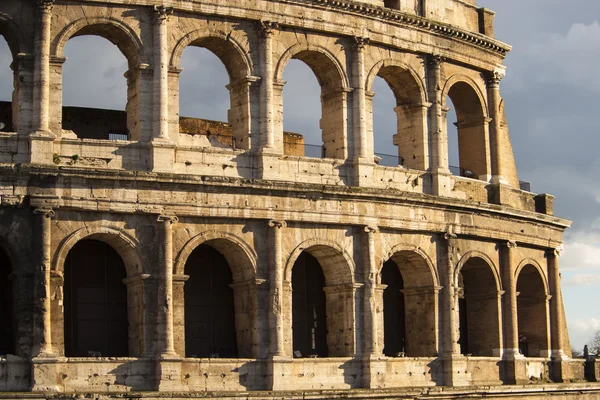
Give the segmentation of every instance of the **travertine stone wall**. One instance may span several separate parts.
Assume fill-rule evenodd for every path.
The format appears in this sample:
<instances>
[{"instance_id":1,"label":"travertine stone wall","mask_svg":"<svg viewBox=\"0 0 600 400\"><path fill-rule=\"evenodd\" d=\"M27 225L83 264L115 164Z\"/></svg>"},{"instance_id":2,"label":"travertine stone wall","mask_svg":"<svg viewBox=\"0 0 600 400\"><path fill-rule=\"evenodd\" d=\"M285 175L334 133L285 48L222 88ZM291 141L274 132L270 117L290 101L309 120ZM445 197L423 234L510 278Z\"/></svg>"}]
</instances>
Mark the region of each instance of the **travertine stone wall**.
<instances>
[{"instance_id":1,"label":"travertine stone wall","mask_svg":"<svg viewBox=\"0 0 600 400\"><path fill-rule=\"evenodd\" d=\"M447 386L506 385L494 390L509 398L508 385L550 379L559 382L581 375L581 362L571 360L560 290L559 259L563 232L571 223L552 215L552 197L520 190L499 87L509 46L493 38L493 13L465 0L382 1L378 0L261 0L151 1L5 0L0 3L0 32L11 48L15 78L11 132L0 132L0 247L10 261L12 271L14 354L0 360L0 390L91 394L157 390L165 393L262 390L304 390ZM65 261L75 245L86 239L103 241L116 251L126 267L128 354L117 357L65 357ZM81 138L68 129L62 109L63 48L71 37L97 34L115 43L128 61L126 123L128 142ZM189 256L200 245L210 246L224 257L232 273L233 311L238 358L186 358L186 282L194 272L185 266ZM231 140L197 139L180 126L179 101L180 58L188 46L206 47L221 59L230 77L228 125L220 125ZM328 358L293 358L292 269L303 251L316 258L324 274ZM304 157L301 136L283 134L282 72L293 57L310 66L321 86L323 159ZM389 167L378 165L373 152L373 80L382 77L396 95L397 132L391 132L403 164ZM383 357L386 339L381 268L390 259L402 274L406 332L405 357ZM447 97L457 109L462 177L449 174L446 125ZM463 298L467 303L467 326L461 328ZM459 345L465 332L469 335L468 351ZM528 341L529 358L518 351Z\"/></svg>"}]
</instances>

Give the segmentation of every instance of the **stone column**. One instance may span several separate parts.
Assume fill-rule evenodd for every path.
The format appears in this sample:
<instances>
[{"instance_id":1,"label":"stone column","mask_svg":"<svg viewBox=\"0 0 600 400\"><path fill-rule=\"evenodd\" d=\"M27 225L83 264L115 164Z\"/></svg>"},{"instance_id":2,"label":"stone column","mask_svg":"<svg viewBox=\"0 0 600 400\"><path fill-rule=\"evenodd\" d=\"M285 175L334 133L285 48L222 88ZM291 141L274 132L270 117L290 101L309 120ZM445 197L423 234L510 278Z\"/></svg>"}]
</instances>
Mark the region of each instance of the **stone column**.
<instances>
[{"instance_id":1,"label":"stone column","mask_svg":"<svg viewBox=\"0 0 600 400\"><path fill-rule=\"evenodd\" d=\"M34 41L34 50L35 54L34 67L34 102L33 106L34 110L34 123L33 130L39 132L48 132L49 126L50 63L51 19L54 0L35 0L38 12L39 21L36 26Z\"/></svg>"},{"instance_id":2,"label":"stone column","mask_svg":"<svg viewBox=\"0 0 600 400\"><path fill-rule=\"evenodd\" d=\"M352 66L351 83L353 87L352 100L352 124L353 128L351 141L353 149L350 153L352 157L354 166L354 184L357 186L364 186L371 182L374 165L374 160L373 137L368 138L367 119L367 98L365 74L365 48L369 42L369 38L361 37L352 37Z\"/></svg>"},{"instance_id":3,"label":"stone column","mask_svg":"<svg viewBox=\"0 0 600 400\"><path fill-rule=\"evenodd\" d=\"M167 172L172 170L174 161L174 146L169 135L169 104L168 100L169 92L168 88L169 78L169 61L167 27L168 18L173 12L173 8L160 5L155 5L153 10L155 15L154 38L154 44L153 53L154 57L153 76L153 94L152 141L150 145L151 167L153 171Z\"/></svg>"},{"instance_id":4,"label":"stone column","mask_svg":"<svg viewBox=\"0 0 600 400\"><path fill-rule=\"evenodd\" d=\"M489 75L487 81L488 106L489 110L489 116L491 120L489 127L490 143L492 183L510 184L506 178L505 168L502 155L503 149L501 126L501 121L500 108L501 98L499 88L500 82L504 75L503 71L495 71Z\"/></svg>"},{"instance_id":5,"label":"stone column","mask_svg":"<svg viewBox=\"0 0 600 400\"><path fill-rule=\"evenodd\" d=\"M274 69L272 57L273 37L274 33L279 27L279 23L268 21L259 21L258 31L260 39L259 43L260 73L262 81L260 93L259 120L260 131L263 138L261 142L263 148L271 149L275 149L276 145L274 126L274 87Z\"/></svg>"},{"instance_id":6,"label":"stone column","mask_svg":"<svg viewBox=\"0 0 600 400\"><path fill-rule=\"evenodd\" d=\"M51 260L52 256L51 249L51 225L55 212L49 208L39 208L34 211L36 215L38 238L34 243L38 246L35 269L35 283L34 292L35 300L34 325L35 329L34 340L40 343L34 343L32 366L32 391L58 391L56 379L56 361L52 346L51 324Z\"/></svg>"},{"instance_id":7,"label":"stone column","mask_svg":"<svg viewBox=\"0 0 600 400\"><path fill-rule=\"evenodd\" d=\"M155 5L154 10L156 21L154 28L154 46L153 50L154 58L154 94L153 137L163 140L169 140L168 123L168 77L169 71L168 67L169 61L167 29L168 18L173 12L173 8L160 5Z\"/></svg>"},{"instance_id":8,"label":"stone column","mask_svg":"<svg viewBox=\"0 0 600 400\"><path fill-rule=\"evenodd\" d=\"M171 357L175 355L174 347L173 326L173 228L173 224L178 223L178 217L160 215L157 220L161 224L162 236L162 241L159 245L159 262L160 274L159 293L158 299L159 309L162 315L163 324L159 324L158 338L163 338L163 342L159 344L158 349L161 357Z\"/></svg>"},{"instance_id":9,"label":"stone column","mask_svg":"<svg viewBox=\"0 0 600 400\"><path fill-rule=\"evenodd\" d=\"M35 28L34 45L33 88L33 116L32 131L29 138L30 144L30 163L51 164L54 151L53 146L54 135L49 130L50 69L51 16L54 0L34 0L38 16L38 20Z\"/></svg>"},{"instance_id":10,"label":"stone column","mask_svg":"<svg viewBox=\"0 0 600 400\"><path fill-rule=\"evenodd\" d=\"M363 306L364 320L364 337L363 356L367 358L380 355L379 343L378 342L376 310L377 306L375 302L376 297L375 294L377 286L377 276L378 272L375 263L375 235L379 232L377 227L366 226L364 229L365 233L365 244L363 248L363 272L365 281L364 290L364 302Z\"/></svg>"},{"instance_id":11,"label":"stone column","mask_svg":"<svg viewBox=\"0 0 600 400\"><path fill-rule=\"evenodd\" d=\"M381 353L378 339L379 337L377 324L378 320L377 312L378 306L378 299L382 300L383 291L378 286L377 278L378 272L375 260L375 237L378 232L378 227L367 226L364 228L363 243L363 273L364 277L363 296L363 347L362 351L363 363L363 386L367 388L381 388L385 387L385 380L386 366L384 358Z\"/></svg>"},{"instance_id":12,"label":"stone column","mask_svg":"<svg viewBox=\"0 0 600 400\"><path fill-rule=\"evenodd\" d=\"M455 285L454 272L458 260L456 255L457 247L457 235L453 233L452 229L449 229L440 241L440 248L441 252L439 261L440 271L440 275L443 286L441 293L441 298L443 349L442 355L444 380L444 385L449 386L468 386L470 383L469 375L464 373L467 369L466 360L460 353L458 342L458 295Z\"/></svg>"},{"instance_id":13,"label":"stone column","mask_svg":"<svg viewBox=\"0 0 600 400\"><path fill-rule=\"evenodd\" d=\"M428 119L429 133L429 149L430 159L429 170L432 175L432 182L431 193L437 195L448 195L450 191L450 187L448 163L447 132L445 125L445 111L443 106L442 89L441 64L446 59L437 55L429 55L426 60L427 83L428 97L432 105L429 109Z\"/></svg>"},{"instance_id":14,"label":"stone column","mask_svg":"<svg viewBox=\"0 0 600 400\"><path fill-rule=\"evenodd\" d=\"M564 334L563 329L565 325L563 313L563 306L562 295L560 286L561 278L559 268L559 263L560 251L556 249L547 251L546 255L548 266L550 293L552 297L550 305L551 333L551 355L553 359L560 360L566 358L563 347Z\"/></svg>"},{"instance_id":15,"label":"stone column","mask_svg":"<svg viewBox=\"0 0 600 400\"><path fill-rule=\"evenodd\" d=\"M278 221L272 220L268 222L270 239L269 260L269 369L270 382L269 388L273 390L281 390L290 389L292 384L291 380L291 358L285 354L284 346L283 289L282 235L282 229L287 226L286 221Z\"/></svg>"},{"instance_id":16,"label":"stone column","mask_svg":"<svg viewBox=\"0 0 600 400\"><path fill-rule=\"evenodd\" d=\"M282 308L283 301L282 297L283 291L283 274L282 251L282 234L281 230L287 226L286 221L277 221L271 220L268 224L270 228L271 237L270 272L269 270L270 288L270 317L269 321L270 327L270 356L275 357L280 357L285 356L284 347L283 324L284 326Z\"/></svg>"},{"instance_id":17,"label":"stone column","mask_svg":"<svg viewBox=\"0 0 600 400\"><path fill-rule=\"evenodd\" d=\"M158 341L157 346L158 353L157 368L157 390L162 391L171 391L180 388L181 381L180 376L181 370L180 357L175 353L174 346L173 303L173 224L178 223L178 217L161 215L157 220L161 225L161 232L162 240L159 244L159 277L157 294L158 302L158 319L156 336Z\"/></svg>"},{"instance_id":18,"label":"stone column","mask_svg":"<svg viewBox=\"0 0 600 400\"><path fill-rule=\"evenodd\" d=\"M523 383L527 381L527 375L523 355L519 352L518 329L518 316L516 283L515 272L516 268L515 257L515 252L517 248L517 243L513 241L509 241L500 245L500 269L503 286L505 292L503 298L503 314L504 334L503 356L504 372L502 379L505 383L513 384L518 383Z\"/></svg>"}]
</instances>

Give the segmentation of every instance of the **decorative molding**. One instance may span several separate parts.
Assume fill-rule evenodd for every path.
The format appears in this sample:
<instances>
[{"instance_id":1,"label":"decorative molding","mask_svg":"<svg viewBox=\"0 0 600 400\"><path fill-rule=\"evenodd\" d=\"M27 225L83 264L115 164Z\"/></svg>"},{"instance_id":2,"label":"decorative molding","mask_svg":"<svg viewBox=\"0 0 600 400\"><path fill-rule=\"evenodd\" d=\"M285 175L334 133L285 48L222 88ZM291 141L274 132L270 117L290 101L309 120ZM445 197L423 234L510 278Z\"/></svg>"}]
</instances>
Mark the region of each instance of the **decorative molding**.
<instances>
[{"instance_id":1,"label":"decorative molding","mask_svg":"<svg viewBox=\"0 0 600 400\"><path fill-rule=\"evenodd\" d=\"M38 9L39 10L44 13L48 13L52 11L53 6L55 2L55 0L34 0L36 5Z\"/></svg>"},{"instance_id":2,"label":"decorative molding","mask_svg":"<svg viewBox=\"0 0 600 400\"><path fill-rule=\"evenodd\" d=\"M155 14L156 20L159 23L165 23L168 19L169 16L173 14L175 8L171 7L167 7L162 5L154 5L153 10Z\"/></svg>"},{"instance_id":3,"label":"decorative molding","mask_svg":"<svg viewBox=\"0 0 600 400\"><path fill-rule=\"evenodd\" d=\"M171 225L175 224L179 222L179 218L177 216L171 215L173 216L167 215L159 215L157 219L157 222L161 222L170 223Z\"/></svg>"},{"instance_id":4,"label":"decorative molding","mask_svg":"<svg viewBox=\"0 0 600 400\"><path fill-rule=\"evenodd\" d=\"M258 22L258 27L257 27L259 35L263 37L269 37L273 35L275 31L279 29L280 27L279 23L270 21L261 20L259 21Z\"/></svg>"},{"instance_id":5,"label":"decorative molding","mask_svg":"<svg viewBox=\"0 0 600 400\"><path fill-rule=\"evenodd\" d=\"M37 208L34 210L34 214L43 216L44 217L50 219L54 218L56 214L55 215L55 211L51 208Z\"/></svg>"},{"instance_id":6,"label":"decorative molding","mask_svg":"<svg viewBox=\"0 0 600 400\"><path fill-rule=\"evenodd\" d=\"M284 221L270 220L268 223L269 228L270 227L281 228L287 227L287 223Z\"/></svg>"}]
</instances>

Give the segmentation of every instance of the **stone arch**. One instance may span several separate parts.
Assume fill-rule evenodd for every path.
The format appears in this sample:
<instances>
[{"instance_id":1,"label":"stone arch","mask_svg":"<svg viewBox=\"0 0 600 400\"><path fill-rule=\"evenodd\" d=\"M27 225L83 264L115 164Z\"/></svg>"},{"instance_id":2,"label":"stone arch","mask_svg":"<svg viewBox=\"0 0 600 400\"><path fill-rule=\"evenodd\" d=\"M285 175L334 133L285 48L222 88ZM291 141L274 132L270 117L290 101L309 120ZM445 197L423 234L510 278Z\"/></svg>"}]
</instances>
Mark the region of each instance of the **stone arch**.
<instances>
[{"instance_id":1,"label":"stone arch","mask_svg":"<svg viewBox=\"0 0 600 400\"><path fill-rule=\"evenodd\" d=\"M60 244L55 254L52 266L52 270L62 273L64 270L64 263L71 249L80 241L86 239L102 241L110 245L119 255L122 259L126 267L128 277L134 277L143 273L143 266L139 257L137 250L139 243L137 239L120 229L107 226L94 226L81 228L67 236Z\"/></svg>"},{"instance_id":2,"label":"stone arch","mask_svg":"<svg viewBox=\"0 0 600 400\"><path fill-rule=\"evenodd\" d=\"M546 277L543 269L539 263L532 259L525 259L520 264L516 272L517 310L519 345L519 349L522 354L527 357L548 357L550 348L549 313L548 302L550 298L548 288Z\"/></svg>"},{"instance_id":3,"label":"stone arch","mask_svg":"<svg viewBox=\"0 0 600 400\"><path fill-rule=\"evenodd\" d=\"M349 87L349 80L341 62L335 56L330 50L322 46L311 43L297 43L286 50L277 61L274 76L276 81L282 81L285 68L291 59L298 59L306 63L312 70L321 86L335 85L336 88L345 88Z\"/></svg>"},{"instance_id":4,"label":"stone arch","mask_svg":"<svg viewBox=\"0 0 600 400\"><path fill-rule=\"evenodd\" d=\"M424 286L439 286L439 277L438 272L428 254L418 247L413 245L405 244L400 243L393 246L387 253L387 259L393 259L396 255L399 257L407 257L408 261L412 262L415 268L415 274L418 274L422 276L412 280L417 283L413 287ZM380 273L385 260L380 260L378 268Z\"/></svg>"},{"instance_id":5,"label":"stone arch","mask_svg":"<svg viewBox=\"0 0 600 400\"><path fill-rule=\"evenodd\" d=\"M478 84L472 78L458 74L449 78L444 85L442 101L446 107L446 97L450 98L455 108L457 120L460 175L488 181L491 175L491 155L489 139L489 122L486 99Z\"/></svg>"},{"instance_id":6,"label":"stone arch","mask_svg":"<svg viewBox=\"0 0 600 400\"><path fill-rule=\"evenodd\" d=\"M327 286L355 283L354 274L356 267L352 258L346 251L335 242L325 239L319 239L315 238L306 240L299 245L291 252L285 265L284 274L284 281L291 282L292 270L295 262L303 251L307 252L317 259L322 266L326 281Z\"/></svg>"},{"instance_id":7,"label":"stone arch","mask_svg":"<svg viewBox=\"0 0 600 400\"><path fill-rule=\"evenodd\" d=\"M515 271L515 282L517 281L519 276L524 268L529 265L535 268L538 272L543 283L544 290L544 294L547 295L550 293L549 289L549 285L548 278L546 274L544 269L538 261L532 258L524 258L518 265Z\"/></svg>"},{"instance_id":8,"label":"stone arch","mask_svg":"<svg viewBox=\"0 0 600 400\"><path fill-rule=\"evenodd\" d=\"M24 47L25 41L23 33L19 27L15 22L12 17L7 14L0 12L0 36L4 37L7 43L12 54L13 60L14 60L17 54L26 52L25 51Z\"/></svg>"},{"instance_id":9,"label":"stone arch","mask_svg":"<svg viewBox=\"0 0 600 400\"><path fill-rule=\"evenodd\" d=\"M459 261L454 269L454 282L457 286L459 282L459 275L461 271L464 266L469 260L474 258L478 258L484 261L489 267L494 277L496 289L499 291L503 290L502 287L502 283L497 266L488 255L480 251L472 250L463 255Z\"/></svg>"},{"instance_id":10,"label":"stone arch","mask_svg":"<svg viewBox=\"0 0 600 400\"><path fill-rule=\"evenodd\" d=\"M86 35L93 35L102 37L108 40L119 48L128 61L130 69L142 63L146 63L143 51L143 45L142 41L135 31L135 30L122 21L111 17L92 17L88 18L82 18L73 22L64 28L56 37L51 45L51 54L59 57L63 57L64 48L69 39L74 37Z\"/></svg>"},{"instance_id":11,"label":"stone arch","mask_svg":"<svg viewBox=\"0 0 600 400\"><path fill-rule=\"evenodd\" d=\"M228 314L234 327L237 346L237 357L257 357L258 351L257 298L255 272L257 256L254 250L242 239L231 233L217 230L212 230L200 233L188 240L179 253L174 264L174 275L189 277L188 284L194 285L192 273L185 270L192 253L201 246L205 245L213 249L225 259L231 272L233 282L230 286L233 290L233 314ZM191 321L185 311L185 305L189 298L186 294L185 287L182 280L175 280L174 287L174 308L182 310L175 315L176 330L180 331L176 345L179 354L186 355L186 346L185 341L188 330L185 329L185 321Z\"/></svg>"},{"instance_id":12,"label":"stone arch","mask_svg":"<svg viewBox=\"0 0 600 400\"><path fill-rule=\"evenodd\" d=\"M403 353L410 357L426 357L433 356L437 351L437 317L439 281L437 274L430 259L422 250L415 246L398 244L388 252L388 259L380 266L378 280L386 286L383 292L383 312L378 322L383 328L382 348L385 355L394 356L398 353Z\"/></svg>"},{"instance_id":13,"label":"stone arch","mask_svg":"<svg viewBox=\"0 0 600 400\"><path fill-rule=\"evenodd\" d=\"M378 62L368 73L366 83L366 92L376 94L372 91L375 79L378 75L384 80L392 91L396 101L396 105L393 109L397 117L396 131L393 137L393 144L398 147L399 164L414 169L424 170L428 168L427 111L425 85L418 75L410 66L392 59L387 59ZM369 115L369 131L373 133L373 141L374 141L372 96L367 96L367 111Z\"/></svg>"},{"instance_id":14,"label":"stone arch","mask_svg":"<svg viewBox=\"0 0 600 400\"><path fill-rule=\"evenodd\" d=\"M459 345L463 354L471 354L475 356L499 356L502 345L501 300L501 283L497 268L489 256L479 251L470 251L461 258L455 269L454 279L457 296L455 300L457 304L458 316Z\"/></svg>"},{"instance_id":15,"label":"stone arch","mask_svg":"<svg viewBox=\"0 0 600 400\"><path fill-rule=\"evenodd\" d=\"M222 31L216 31L205 29L199 29L187 34L178 41L173 50L170 60L170 68L179 68L182 55L185 49L189 46L196 46L206 48L218 57L224 65L232 82L252 75L253 63L249 53L230 33Z\"/></svg>"},{"instance_id":16,"label":"stone arch","mask_svg":"<svg viewBox=\"0 0 600 400\"><path fill-rule=\"evenodd\" d=\"M223 255L232 268L234 282L243 282L255 278L257 259L257 255L254 249L250 246L242 239L235 235L228 232L213 230L209 230L201 233L188 240L179 253L174 264L174 275L185 275L185 265L191 253L201 244L206 244L212 247Z\"/></svg>"},{"instance_id":17,"label":"stone arch","mask_svg":"<svg viewBox=\"0 0 600 400\"><path fill-rule=\"evenodd\" d=\"M276 61L274 74L275 80L274 100L276 120L275 127L277 147L283 149L283 84L283 72L291 59L297 59L305 63L313 72L321 88L321 117L319 122L322 143L321 156L326 158L345 159L348 155L347 118L345 112L349 82L347 75L342 64L331 51L322 46L310 43L297 43L286 50Z\"/></svg>"}]
</instances>

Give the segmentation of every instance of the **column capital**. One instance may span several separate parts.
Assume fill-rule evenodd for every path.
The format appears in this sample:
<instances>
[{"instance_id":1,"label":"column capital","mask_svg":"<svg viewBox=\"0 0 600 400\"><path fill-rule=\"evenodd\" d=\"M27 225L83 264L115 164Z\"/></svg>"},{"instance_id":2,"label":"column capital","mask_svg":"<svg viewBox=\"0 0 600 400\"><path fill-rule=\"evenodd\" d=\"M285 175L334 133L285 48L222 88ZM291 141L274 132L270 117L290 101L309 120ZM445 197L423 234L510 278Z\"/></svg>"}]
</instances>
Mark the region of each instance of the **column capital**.
<instances>
[{"instance_id":1,"label":"column capital","mask_svg":"<svg viewBox=\"0 0 600 400\"><path fill-rule=\"evenodd\" d=\"M159 215L157 219L157 222L161 222L168 223L172 225L177 223L179 222L179 218L177 216L173 215Z\"/></svg>"},{"instance_id":2,"label":"column capital","mask_svg":"<svg viewBox=\"0 0 600 400\"><path fill-rule=\"evenodd\" d=\"M441 64L446 61L446 57L442 56L438 54L431 54L426 57L426 63L431 67L436 68L440 68Z\"/></svg>"},{"instance_id":3,"label":"column capital","mask_svg":"<svg viewBox=\"0 0 600 400\"><path fill-rule=\"evenodd\" d=\"M558 258L562 256L564 251L564 244L561 244L555 248L546 250L546 256L553 256Z\"/></svg>"},{"instance_id":4,"label":"column capital","mask_svg":"<svg viewBox=\"0 0 600 400\"><path fill-rule=\"evenodd\" d=\"M268 222L268 226L270 227L279 228L283 228L287 227L287 223L284 221L271 220Z\"/></svg>"},{"instance_id":5,"label":"column capital","mask_svg":"<svg viewBox=\"0 0 600 400\"><path fill-rule=\"evenodd\" d=\"M159 24L168 22L167 21L169 16L173 14L174 10L173 7L169 7L161 5L154 5L153 9L155 16L156 20Z\"/></svg>"},{"instance_id":6,"label":"column capital","mask_svg":"<svg viewBox=\"0 0 600 400\"><path fill-rule=\"evenodd\" d=\"M39 11L43 13L48 13L52 11L53 6L55 2L55 0L34 0L34 2Z\"/></svg>"},{"instance_id":7,"label":"column capital","mask_svg":"<svg viewBox=\"0 0 600 400\"><path fill-rule=\"evenodd\" d=\"M510 249L514 249L518 247L518 245L516 241L510 241L510 240L505 243L506 247Z\"/></svg>"},{"instance_id":8,"label":"column capital","mask_svg":"<svg viewBox=\"0 0 600 400\"><path fill-rule=\"evenodd\" d=\"M46 218L51 219L55 217L55 212L52 208L48 208L40 207L42 208L37 208L34 210L34 214L39 215L40 215Z\"/></svg>"},{"instance_id":9,"label":"column capital","mask_svg":"<svg viewBox=\"0 0 600 400\"><path fill-rule=\"evenodd\" d=\"M260 20L257 27L259 35L262 37L271 37L274 33L276 29L277 31L280 27L279 23L271 21L261 20Z\"/></svg>"},{"instance_id":10,"label":"column capital","mask_svg":"<svg viewBox=\"0 0 600 400\"><path fill-rule=\"evenodd\" d=\"M368 225L364 227L364 230L365 232L370 234L379 233L379 228L376 226L374 226Z\"/></svg>"},{"instance_id":11,"label":"column capital","mask_svg":"<svg viewBox=\"0 0 600 400\"><path fill-rule=\"evenodd\" d=\"M370 42L370 38L366 37L355 36L353 37L352 38L352 48L356 50L364 50L364 49Z\"/></svg>"},{"instance_id":12,"label":"column capital","mask_svg":"<svg viewBox=\"0 0 600 400\"><path fill-rule=\"evenodd\" d=\"M499 88L500 82L505 76L505 71L500 69L496 69L493 71L487 72L485 75L486 84L488 88L495 89Z\"/></svg>"},{"instance_id":13,"label":"column capital","mask_svg":"<svg viewBox=\"0 0 600 400\"><path fill-rule=\"evenodd\" d=\"M454 231L454 227L453 225L449 225L447 228L446 232L444 232L444 239L446 240L455 239L458 237L456 233Z\"/></svg>"}]
</instances>

